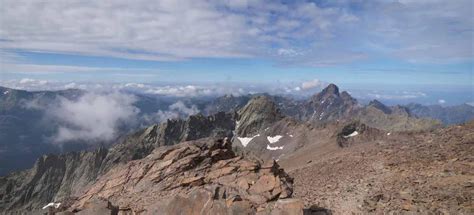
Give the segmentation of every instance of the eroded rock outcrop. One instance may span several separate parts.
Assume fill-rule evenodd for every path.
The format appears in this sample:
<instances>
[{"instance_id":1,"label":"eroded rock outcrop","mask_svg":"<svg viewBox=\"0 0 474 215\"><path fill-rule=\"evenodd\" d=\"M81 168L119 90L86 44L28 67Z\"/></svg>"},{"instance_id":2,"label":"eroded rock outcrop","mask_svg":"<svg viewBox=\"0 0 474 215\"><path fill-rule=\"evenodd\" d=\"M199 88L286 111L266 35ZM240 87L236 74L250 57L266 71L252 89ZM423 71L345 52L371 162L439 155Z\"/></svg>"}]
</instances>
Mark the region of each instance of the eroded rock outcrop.
<instances>
[{"instance_id":1,"label":"eroded rock outcrop","mask_svg":"<svg viewBox=\"0 0 474 215\"><path fill-rule=\"evenodd\" d=\"M335 135L337 144L341 147L346 147L358 142L367 142L372 141L378 139L383 139L386 134L378 129L372 128L358 121L354 121L345 125L337 131Z\"/></svg>"},{"instance_id":2,"label":"eroded rock outcrop","mask_svg":"<svg viewBox=\"0 0 474 215\"><path fill-rule=\"evenodd\" d=\"M173 146L159 148L143 159L130 162L126 164L117 166L104 175L69 207L68 212L79 212L90 209L98 199L106 199L113 207L108 204L102 204L111 210L115 208L124 213L155 214L252 214L257 213L268 214L275 210L285 211L286 210L302 212L302 208L298 208L298 200L289 200L277 203L279 199L289 199L292 194L292 179L273 161L263 162L236 155L232 150L230 141L206 138L195 141L186 142Z\"/></svg>"}]
</instances>

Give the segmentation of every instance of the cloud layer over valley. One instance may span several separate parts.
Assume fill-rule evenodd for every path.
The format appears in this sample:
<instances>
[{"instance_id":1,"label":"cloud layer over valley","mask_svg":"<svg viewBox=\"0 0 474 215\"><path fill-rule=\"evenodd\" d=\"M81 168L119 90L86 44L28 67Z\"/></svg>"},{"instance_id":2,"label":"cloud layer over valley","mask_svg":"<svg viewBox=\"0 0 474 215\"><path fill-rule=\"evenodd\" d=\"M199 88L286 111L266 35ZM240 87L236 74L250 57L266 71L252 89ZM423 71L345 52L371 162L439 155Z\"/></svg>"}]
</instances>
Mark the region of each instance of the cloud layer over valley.
<instances>
[{"instance_id":1,"label":"cloud layer over valley","mask_svg":"<svg viewBox=\"0 0 474 215\"><path fill-rule=\"evenodd\" d=\"M61 143L73 141L86 141L91 143L95 143L103 141L110 141L117 137L119 128L128 124L135 124L138 117L139 109L132 104L137 100L133 95L125 94L116 92L112 93L94 93L88 92L76 99L66 98L61 96L57 97L55 101L49 104L39 104L36 99L27 103L28 107L43 110L47 121L55 124L57 128L56 133L50 138L53 143Z\"/></svg>"}]
</instances>

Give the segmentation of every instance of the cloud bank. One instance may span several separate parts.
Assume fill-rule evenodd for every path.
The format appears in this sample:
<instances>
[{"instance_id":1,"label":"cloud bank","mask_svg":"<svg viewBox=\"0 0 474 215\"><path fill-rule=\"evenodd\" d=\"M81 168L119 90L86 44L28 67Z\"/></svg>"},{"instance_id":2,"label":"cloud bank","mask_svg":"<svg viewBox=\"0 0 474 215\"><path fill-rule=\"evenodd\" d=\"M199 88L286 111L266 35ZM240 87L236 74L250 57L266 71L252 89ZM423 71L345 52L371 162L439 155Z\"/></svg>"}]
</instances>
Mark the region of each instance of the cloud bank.
<instances>
[{"instance_id":1,"label":"cloud bank","mask_svg":"<svg viewBox=\"0 0 474 215\"><path fill-rule=\"evenodd\" d=\"M166 121L166 120L171 119L185 118L191 115L194 115L200 113L200 111L197 107L196 105L192 105L188 106L183 102L181 101L177 101L177 102L173 104L168 107L168 110L158 110L156 113L152 114L144 115L143 118L144 122L149 124L154 123Z\"/></svg>"},{"instance_id":2,"label":"cloud bank","mask_svg":"<svg viewBox=\"0 0 474 215\"><path fill-rule=\"evenodd\" d=\"M364 1L343 0L337 1L324 0L320 1L225 1L217 0L201 1L189 0L177 1L167 0L153 1L139 0L132 2L123 0L109 1L98 1L88 0L72 2L66 1L29 1L1 0L0 45L2 56L16 58L8 50L104 56L131 59L169 61L197 58L234 58L261 57L288 64L323 66L346 63L372 57L387 56L413 62L448 62L473 59L472 43L474 19L472 15L472 0L435 1L412 1L408 0ZM97 68L71 68L48 68L54 70L64 70L83 71ZM16 65L20 69L35 65Z\"/></svg>"},{"instance_id":3,"label":"cloud bank","mask_svg":"<svg viewBox=\"0 0 474 215\"><path fill-rule=\"evenodd\" d=\"M137 100L134 96L117 92L111 93L96 93L88 92L76 99L71 99L60 96L53 102L49 104L38 104L35 100L28 103L28 108L42 109L46 114L47 120L56 124L57 130L54 135L50 137L53 142L59 144L75 141L85 141L89 143L95 143L103 141L110 141L117 137L119 128L128 124L132 124L136 121L139 110L132 104Z\"/></svg>"}]
</instances>

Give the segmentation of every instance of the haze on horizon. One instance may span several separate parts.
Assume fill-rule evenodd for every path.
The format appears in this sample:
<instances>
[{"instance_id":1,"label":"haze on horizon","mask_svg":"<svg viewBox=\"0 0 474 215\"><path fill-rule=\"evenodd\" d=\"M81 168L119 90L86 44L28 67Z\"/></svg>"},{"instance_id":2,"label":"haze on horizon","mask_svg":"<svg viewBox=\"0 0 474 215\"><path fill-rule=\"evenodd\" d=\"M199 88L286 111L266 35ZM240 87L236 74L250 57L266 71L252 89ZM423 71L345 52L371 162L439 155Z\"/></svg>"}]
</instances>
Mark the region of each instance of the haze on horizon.
<instances>
[{"instance_id":1,"label":"haze on horizon","mask_svg":"<svg viewBox=\"0 0 474 215\"><path fill-rule=\"evenodd\" d=\"M177 88L179 92L206 92L210 91L231 92L250 85L266 85L260 90L278 93L296 93L305 92L304 86L322 87L320 83L335 83L342 88L347 89L358 98L390 100L399 103L418 101L425 103L454 104L474 102L473 65L473 49L474 27L473 2L469 0L437 1L391 0L369 1L347 0L331 1L327 0L309 1L258 1L254 0L222 1L213 0L205 1L94 1L24 1L0 0L0 85L24 89L52 89L56 86L71 88L101 84L120 84L135 87L144 82L148 90L162 90L158 85L172 91ZM243 89L246 93L256 89ZM229 86L227 90L222 90L222 86Z\"/></svg>"}]
</instances>

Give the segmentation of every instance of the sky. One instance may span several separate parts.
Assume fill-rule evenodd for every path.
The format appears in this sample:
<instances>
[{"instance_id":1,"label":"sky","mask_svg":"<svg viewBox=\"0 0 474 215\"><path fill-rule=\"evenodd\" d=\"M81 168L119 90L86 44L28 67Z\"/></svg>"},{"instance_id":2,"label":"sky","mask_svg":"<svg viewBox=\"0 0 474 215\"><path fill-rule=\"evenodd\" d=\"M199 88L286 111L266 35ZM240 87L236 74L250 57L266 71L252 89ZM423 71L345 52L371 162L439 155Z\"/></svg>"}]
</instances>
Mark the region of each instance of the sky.
<instances>
[{"instance_id":1,"label":"sky","mask_svg":"<svg viewBox=\"0 0 474 215\"><path fill-rule=\"evenodd\" d=\"M254 84L284 86L283 91L302 91L302 86L315 80L325 83L334 83L360 97L400 100L418 98L435 104L474 102L473 64L474 60L474 27L473 2L469 0L380 0L376 1L350 0L287 1L229 0L212 0L202 1L190 0L132 1L48 1L34 0L30 1L0 0L0 84L11 86L37 83L41 86L56 82L71 83L140 83L145 84L182 83L188 86L216 84Z\"/></svg>"}]
</instances>

